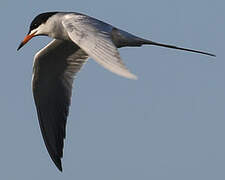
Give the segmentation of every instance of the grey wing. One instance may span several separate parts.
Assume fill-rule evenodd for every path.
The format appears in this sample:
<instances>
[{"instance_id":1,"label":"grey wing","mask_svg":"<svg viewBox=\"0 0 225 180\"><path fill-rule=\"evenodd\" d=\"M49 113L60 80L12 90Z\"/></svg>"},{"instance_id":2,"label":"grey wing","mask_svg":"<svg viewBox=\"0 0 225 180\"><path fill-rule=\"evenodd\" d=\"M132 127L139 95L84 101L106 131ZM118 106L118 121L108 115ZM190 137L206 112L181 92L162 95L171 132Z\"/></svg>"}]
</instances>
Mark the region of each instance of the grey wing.
<instances>
[{"instance_id":1,"label":"grey wing","mask_svg":"<svg viewBox=\"0 0 225 180\"><path fill-rule=\"evenodd\" d=\"M52 42L39 52L35 55L33 71L33 79L32 83L33 93L34 98L38 115L39 122L43 138L46 146L51 158L54 162L58 169L62 171L61 160L63 153L63 148L66 128L66 124L70 103L72 89L72 85L74 76L80 69L87 59L88 55L74 43L68 41L54 40Z\"/></svg>"},{"instance_id":2,"label":"grey wing","mask_svg":"<svg viewBox=\"0 0 225 180\"><path fill-rule=\"evenodd\" d=\"M71 40L73 41L81 48L91 57L101 65L112 72L124 77L132 79L138 78L128 70L121 59L118 51L115 45L112 40L112 34L113 26L110 25L96 19L84 15L78 14L74 14L69 16L62 21L62 23L66 30Z\"/></svg>"}]
</instances>

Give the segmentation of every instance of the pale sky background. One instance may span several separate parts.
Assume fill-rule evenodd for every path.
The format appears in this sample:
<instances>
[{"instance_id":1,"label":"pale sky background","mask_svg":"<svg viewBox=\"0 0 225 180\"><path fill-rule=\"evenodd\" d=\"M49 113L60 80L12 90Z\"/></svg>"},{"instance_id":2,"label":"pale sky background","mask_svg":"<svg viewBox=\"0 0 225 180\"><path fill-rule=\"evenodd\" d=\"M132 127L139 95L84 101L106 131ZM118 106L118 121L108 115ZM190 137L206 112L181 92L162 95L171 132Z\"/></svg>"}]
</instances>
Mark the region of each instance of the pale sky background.
<instances>
[{"instance_id":1,"label":"pale sky background","mask_svg":"<svg viewBox=\"0 0 225 180\"><path fill-rule=\"evenodd\" d=\"M0 80L1 84L0 93L0 170L0 179L11 180L17 179L30 180L50 179L57 180L67 179L88 180L183 180L225 180L225 50L224 46L225 34L225 0L152 0L140 1L116 0L110 1L102 0L24 1L4 0L0 2L1 42ZM44 145L40 131L31 90L31 79L33 59L34 54L51 40L47 37L37 37L32 40L17 53L17 47L28 31L30 23L37 14L48 11L72 11L84 13L97 18L136 35L159 42L177 45L183 47L206 51L217 54L217 58L181 51L149 46L138 48L126 48L120 49L122 58L132 72L139 76L139 80L133 81L117 76L107 71L90 59L79 74L74 86L72 104L67 125L67 137L65 141L63 164L63 173L59 172L51 160Z\"/></svg>"}]
</instances>

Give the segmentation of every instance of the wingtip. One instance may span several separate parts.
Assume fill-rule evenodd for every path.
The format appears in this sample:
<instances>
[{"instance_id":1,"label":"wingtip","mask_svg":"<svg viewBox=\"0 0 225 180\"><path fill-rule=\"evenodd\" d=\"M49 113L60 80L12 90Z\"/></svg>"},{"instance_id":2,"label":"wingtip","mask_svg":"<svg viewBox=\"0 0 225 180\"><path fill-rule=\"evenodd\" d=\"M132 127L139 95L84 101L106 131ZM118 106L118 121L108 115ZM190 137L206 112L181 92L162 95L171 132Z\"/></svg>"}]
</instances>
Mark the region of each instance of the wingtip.
<instances>
[{"instance_id":1,"label":"wingtip","mask_svg":"<svg viewBox=\"0 0 225 180\"><path fill-rule=\"evenodd\" d=\"M62 166L61 159L58 157L54 157L50 156L58 170L61 172L63 171Z\"/></svg>"},{"instance_id":2,"label":"wingtip","mask_svg":"<svg viewBox=\"0 0 225 180\"><path fill-rule=\"evenodd\" d=\"M130 79L134 80L138 80L138 77L135 75L133 75Z\"/></svg>"},{"instance_id":3,"label":"wingtip","mask_svg":"<svg viewBox=\"0 0 225 180\"><path fill-rule=\"evenodd\" d=\"M137 76L129 72L130 73L122 74L117 74L128 79L132 80L136 80L139 78Z\"/></svg>"},{"instance_id":4,"label":"wingtip","mask_svg":"<svg viewBox=\"0 0 225 180\"><path fill-rule=\"evenodd\" d=\"M57 160L57 164L55 161L55 164L59 171L62 172L63 171L62 166L61 160L59 160L58 162Z\"/></svg>"},{"instance_id":5,"label":"wingtip","mask_svg":"<svg viewBox=\"0 0 225 180\"><path fill-rule=\"evenodd\" d=\"M129 79L133 80L137 80L138 78L136 75L127 70L124 72L123 71L118 73L117 71L116 74Z\"/></svg>"},{"instance_id":6,"label":"wingtip","mask_svg":"<svg viewBox=\"0 0 225 180\"><path fill-rule=\"evenodd\" d=\"M57 169L61 172L63 172L63 171L62 167L61 167Z\"/></svg>"}]
</instances>

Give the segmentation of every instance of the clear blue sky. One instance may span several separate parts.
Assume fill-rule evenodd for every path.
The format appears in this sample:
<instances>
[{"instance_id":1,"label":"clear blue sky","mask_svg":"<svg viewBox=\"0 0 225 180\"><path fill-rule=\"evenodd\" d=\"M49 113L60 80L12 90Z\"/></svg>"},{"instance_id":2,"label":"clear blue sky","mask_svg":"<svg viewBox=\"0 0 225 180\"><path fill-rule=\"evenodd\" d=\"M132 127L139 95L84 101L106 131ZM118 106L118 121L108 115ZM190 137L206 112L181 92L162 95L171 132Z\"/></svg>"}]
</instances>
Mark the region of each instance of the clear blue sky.
<instances>
[{"instance_id":1,"label":"clear blue sky","mask_svg":"<svg viewBox=\"0 0 225 180\"><path fill-rule=\"evenodd\" d=\"M13 1L0 1L1 34L0 89L0 148L0 178L9 180L18 179L41 179L118 180L151 180L210 180L214 179L221 180L225 179L225 62L224 44L225 34L225 2L221 0L182 0L124 1L118 0L110 1L96 0L42 1ZM38 13L57 10L81 12L107 22L127 31L152 40L215 53L218 57L214 58L202 55L157 47L146 46L141 48L126 48L120 49L121 56L131 71L140 77L137 81L128 80L117 76L107 71L90 59L79 74L74 85L73 98L67 125L67 137L65 143L63 163L64 172L60 173L50 159L43 142L39 127L31 89L31 79L33 59L34 54L51 40L46 37L39 37L32 40L17 53L16 49L27 32L31 21Z\"/></svg>"}]
</instances>

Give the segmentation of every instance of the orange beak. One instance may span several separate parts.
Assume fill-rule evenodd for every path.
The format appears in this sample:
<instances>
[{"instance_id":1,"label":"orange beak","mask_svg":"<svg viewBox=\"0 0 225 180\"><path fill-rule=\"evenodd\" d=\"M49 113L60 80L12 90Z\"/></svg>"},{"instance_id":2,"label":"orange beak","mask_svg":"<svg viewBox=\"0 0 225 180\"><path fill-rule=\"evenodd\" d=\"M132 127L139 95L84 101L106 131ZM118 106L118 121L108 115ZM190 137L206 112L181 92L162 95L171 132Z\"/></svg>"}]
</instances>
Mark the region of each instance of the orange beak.
<instances>
[{"instance_id":1,"label":"orange beak","mask_svg":"<svg viewBox=\"0 0 225 180\"><path fill-rule=\"evenodd\" d=\"M22 47L31 39L34 37L36 32L35 32L31 34L28 34L20 44L18 48L17 47L17 51Z\"/></svg>"}]
</instances>

